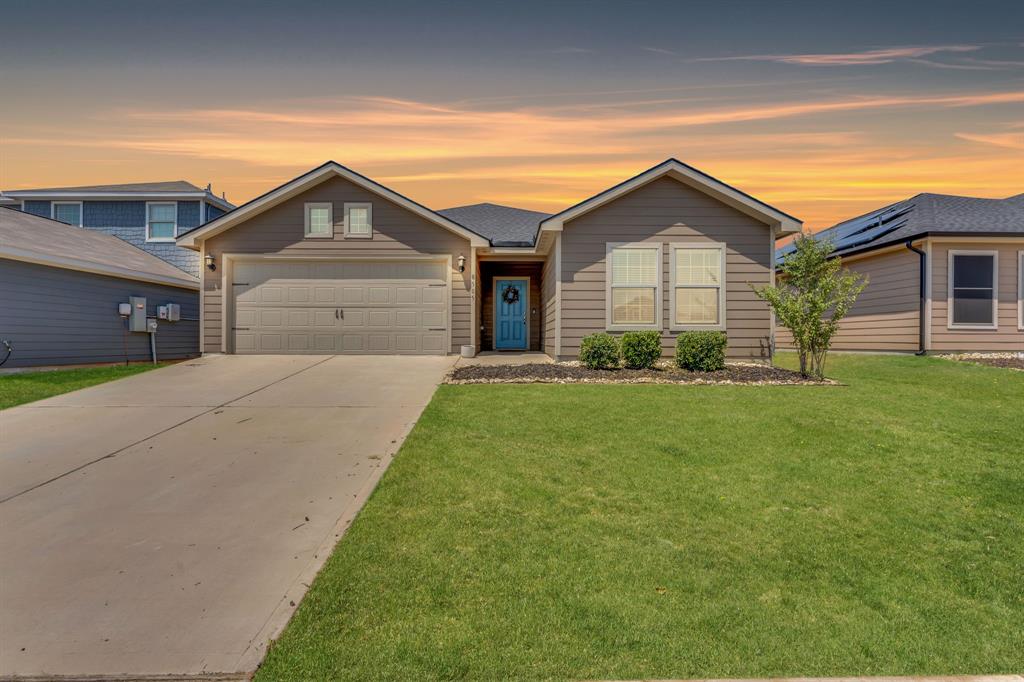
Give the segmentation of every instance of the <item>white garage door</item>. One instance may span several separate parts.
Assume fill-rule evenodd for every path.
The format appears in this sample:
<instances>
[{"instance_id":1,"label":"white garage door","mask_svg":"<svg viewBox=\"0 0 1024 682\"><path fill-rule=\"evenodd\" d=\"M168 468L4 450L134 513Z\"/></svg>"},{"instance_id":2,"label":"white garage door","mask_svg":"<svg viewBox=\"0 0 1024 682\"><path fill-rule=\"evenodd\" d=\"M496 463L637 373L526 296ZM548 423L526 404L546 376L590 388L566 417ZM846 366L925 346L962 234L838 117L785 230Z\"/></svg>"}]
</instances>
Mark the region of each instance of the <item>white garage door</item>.
<instances>
[{"instance_id":1,"label":"white garage door","mask_svg":"<svg viewBox=\"0 0 1024 682\"><path fill-rule=\"evenodd\" d=\"M234 315L234 351L243 354L329 354L346 353L409 354L442 354L447 352L448 290L445 263L417 261L343 262L263 262L235 262L233 273Z\"/></svg>"}]
</instances>

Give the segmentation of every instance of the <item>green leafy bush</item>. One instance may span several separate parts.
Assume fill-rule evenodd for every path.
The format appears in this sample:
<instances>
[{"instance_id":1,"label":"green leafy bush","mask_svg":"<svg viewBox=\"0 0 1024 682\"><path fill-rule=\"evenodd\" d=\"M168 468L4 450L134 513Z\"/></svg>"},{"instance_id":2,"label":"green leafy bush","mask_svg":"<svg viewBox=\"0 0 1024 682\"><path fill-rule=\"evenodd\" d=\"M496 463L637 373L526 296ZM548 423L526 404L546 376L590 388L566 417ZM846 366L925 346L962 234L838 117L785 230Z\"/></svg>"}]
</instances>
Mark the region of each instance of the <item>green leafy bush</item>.
<instances>
[{"instance_id":1,"label":"green leafy bush","mask_svg":"<svg viewBox=\"0 0 1024 682\"><path fill-rule=\"evenodd\" d=\"M660 331L650 330L648 331L633 331L624 333L621 338L620 345L621 356L626 367L632 369L646 369L652 367L662 354Z\"/></svg>"},{"instance_id":2,"label":"green leafy bush","mask_svg":"<svg viewBox=\"0 0 1024 682\"><path fill-rule=\"evenodd\" d=\"M608 369L617 368L619 364L619 344L616 338L606 333L596 333L584 337L581 342L579 354L579 360L587 367L591 369Z\"/></svg>"},{"instance_id":3,"label":"green leafy bush","mask_svg":"<svg viewBox=\"0 0 1024 682\"><path fill-rule=\"evenodd\" d=\"M682 333L677 337L676 358L676 363L680 368L692 371L713 371L723 369L725 365L725 358L727 342L726 334L719 331L691 331Z\"/></svg>"}]
</instances>

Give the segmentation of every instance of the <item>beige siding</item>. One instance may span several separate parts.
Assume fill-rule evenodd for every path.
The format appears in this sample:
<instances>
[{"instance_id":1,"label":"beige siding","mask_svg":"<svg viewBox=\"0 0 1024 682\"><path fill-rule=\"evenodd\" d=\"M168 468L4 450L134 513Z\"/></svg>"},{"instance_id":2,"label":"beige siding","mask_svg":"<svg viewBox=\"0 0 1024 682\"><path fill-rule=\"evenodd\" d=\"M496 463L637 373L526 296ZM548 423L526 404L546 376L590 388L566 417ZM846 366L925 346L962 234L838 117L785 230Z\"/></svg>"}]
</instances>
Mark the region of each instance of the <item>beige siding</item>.
<instances>
[{"instance_id":1,"label":"beige siding","mask_svg":"<svg viewBox=\"0 0 1024 682\"><path fill-rule=\"evenodd\" d=\"M542 304L543 308L542 327L543 351L553 357L556 352L556 324L558 312L558 303L556 295L557 273L556 260L558 256L557 248L553 247L544 262L542 272Z\"/></svg>"},{"instance_id":2,"label":"beige siding","mask_svg":"<svg viewBox=\"0 0 1024 682\"><path fill-rule=\"evenodd\" d=\"M351 257L390 258L427 255L450 256L452 261L451 352L458 352L461 345L470 343L471 317L471 267L464 273L457 272L458 255L471 256L468 240L428 221L403 208L340 177L334 177L206 241L206 253L214 255L218 263L222 263L222 254L274 254L301 257ZM219 268L215 273L206 272L204 287L204 352L221 352L222 346L223 310L222 274L225 268ZM332 202L335 227L335 239L304 239L304 206L305 202ZM373 239L343 239L344 202L371 202L373 206Z\"/></svg>"},{"instance_id":3,"label":"beige siding","mask_svg":"<svg viewBox=\"0 0 1024 682\"><path fill-rule=\"evenodd\" d=\"M1019 267L1018 251L1024 249L1024 237L1014 242L988 242L977 240L958 243L932 242L932 272L931 341L930 350L938 352L959 351L979 351L1024 352L1024 331L1019 329L1018 311L1019 289ZM948 324L948 253L950 249L961 250L998 251L998 308L997 312L998 330L987 330L949 329Z\"/></svg>"},{"instance_id":4,"label":"beige siding","mask_svg":"<svg viewBox=\"0 0 1024 682\"><path fill-rule=\"evenodd\" d=\"M768 306L754 295L747 283L762 285L770 283L771 245L768 226L701 192L664 176L565 224L562 236L562 357L576 358L582 337L606 329L606 244L610 242L648 242L665 244L679 242L721 242L726 244L726 329L729 339L728 355L733 358L767 358L769 354L770 320ZM667 355L674 351L676 333L669 331L669 249L663 250L662 322L664 331L663 346Z\"/></svg>"},{"instance_id":5,"label":"beige siding","mask_svg":"<svg viewBox=\"0 0 1024 682\"><path fill-rule=\"evenodd\" d=\"M867 256L845 263L849 271L868 276L869 284L858 298L847 317L843 320L832 344L833 350L858 351L917 351L919 347L919 256L904 247L898 250ZM781 349L793 349L791 333L784 327L777 323L776 332L777 347Z\"/></svg>"}]
</instances>

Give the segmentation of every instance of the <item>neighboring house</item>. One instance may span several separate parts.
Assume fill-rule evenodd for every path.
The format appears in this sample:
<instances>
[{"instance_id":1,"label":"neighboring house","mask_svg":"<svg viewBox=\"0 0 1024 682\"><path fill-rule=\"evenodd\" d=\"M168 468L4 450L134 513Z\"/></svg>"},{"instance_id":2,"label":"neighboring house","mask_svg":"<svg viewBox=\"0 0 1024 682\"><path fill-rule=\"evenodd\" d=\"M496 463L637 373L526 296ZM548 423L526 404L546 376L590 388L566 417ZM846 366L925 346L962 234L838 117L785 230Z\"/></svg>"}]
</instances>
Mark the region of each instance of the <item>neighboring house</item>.
<instances>
[{"instance_id":1,"label":"neighboring house","mask_svg":"<svg viewBox=\"0 0 1024 682\"><path fill-rule=\"evenodd\" d=\"M180 306L180 322L158 322L156 341L158 358L167 359L198 356L198 280L177 268L113 236L71 227L59 222L7 208L0 208L0 340L8 340L13 350L4 368L35 366L117 362L126 360L143 361L150 359L151 346L148 333L129 333L117 305L129 302L130 296L145 297L148 316L157 316L157 306L173 303ZM0 360L6 354L0 345Z\"/></svg>"},{"instance_id":2,"label":"neighboring house","mask_svg":"<svg viewBox=\"0 0 1024 682\"><path fill-rule=\"evenodd\" d=\"M774 239L801 230L801 222L673 158L554 216L484 203L435 212L335 162L329 162L178 238L178 245L199 251L202 262L202 350L207 353L458 353L463 345L478 350L538 350L560 359L576 358L582 337L594 332L651 329L662 331L666 353L671 353L679 331L715 328L727 332L729 357L762 360L770 356L772 327L769 309L747 286L774 280Z\"/></svg>"},{"instance_id":3,"label":"neighboring house","mask_svg":"<svg viewBox=\"0 0 1024 682\"><path fill-rule=\"evenodd\" d=\"M967 351L1024 352L1024 194L1004 199L988 199L924 193L871 212L814 234L814 238L832 241L845 266L870 280L834 338L832 349L851 351L943 352ZM777 335L780 348L792 348L792 337L782 328ZM794 247L790 244L778 250L778 259L784 258Z\"/></svg>"},{"instance_id":4,"label":"neighboring house","mask_svg":"<svg viewBox=\"0 0 1024 682\"><path fill-rule=\"evenodd\" d=\"M116 236L194 275L199 273L198 259L194 252L175 246L175 237L218 217L235 207L222 197L215 196L209 188L201 189L185 181L33 189L8 191L0 195L0 205L17 207L25 212Z\"/></svg>"}]
</instances>

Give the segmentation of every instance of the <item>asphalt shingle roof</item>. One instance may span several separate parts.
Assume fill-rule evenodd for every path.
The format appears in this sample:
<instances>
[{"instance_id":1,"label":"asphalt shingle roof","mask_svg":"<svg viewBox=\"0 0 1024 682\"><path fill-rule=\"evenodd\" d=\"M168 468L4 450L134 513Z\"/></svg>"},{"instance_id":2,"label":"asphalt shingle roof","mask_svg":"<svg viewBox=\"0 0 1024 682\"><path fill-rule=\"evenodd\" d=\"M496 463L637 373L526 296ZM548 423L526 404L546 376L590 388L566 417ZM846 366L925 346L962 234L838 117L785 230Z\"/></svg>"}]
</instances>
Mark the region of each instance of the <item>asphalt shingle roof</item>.
<instances>
[{"instance_id":1,"label":"asphalt shingle roof","mask_svg":"<svg viewBox=\"0 0 1024 682\"><path fill-rule=\"evenodd\" d=\"M144 276L148 275L198 285L198 279L141 249L117 237L101 232L72 226L53 220L33 215L9 207L0 207L0 258L5 250L9 250L31 255L34 259L46 263L73 262L101 268L115 267L122 271L126 270Z\"/></svg>"},{"instance_id":2,"label":"asphalt shingle roof","mask_svg":"<svg viewBox=\"0 0 1024 682\"><path fill-rule=\"evenodd\" d=\"M80 186L9 190L8 194L12 192L23 193L46 192L115 192L129 194L133 193L166 192L203 192L204 190L184 180L173 181L138 183L112 184L104 185Z\"/></svg>"},{"instance_id":3,"label":"asphalt shingle roof","mask_svg":"<svg viewBox=\"0 0 1024 682\"><path fill-rule=\"evenodd\" d=\"M831 239L836 246L836 255L842 255L901 242L926 233L979 234L1007 234L1024 236L1024 193L1004 199L994 199L927 193L923 193L840 223L812 235L816 240ZM780 258L794 249L791 243L776 250Z\"/></svg>"},{"instance_id":4,"label":"asphalt shingle roof","mask_svg":"<svg viewBox=\"0 0 1024 682\"><path fill-rule=\"evenodd\" d=\"M443 209L435 212L490 240L494 246L532 246L535 242L540 222L551 214L488 203L470 205Z\"/></svg>"}]
</instances>

